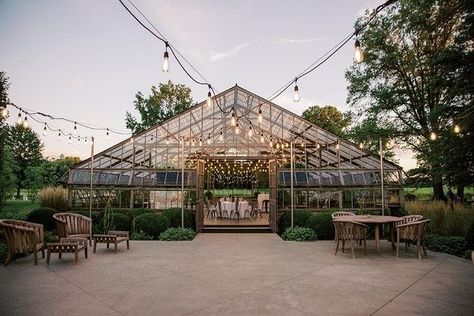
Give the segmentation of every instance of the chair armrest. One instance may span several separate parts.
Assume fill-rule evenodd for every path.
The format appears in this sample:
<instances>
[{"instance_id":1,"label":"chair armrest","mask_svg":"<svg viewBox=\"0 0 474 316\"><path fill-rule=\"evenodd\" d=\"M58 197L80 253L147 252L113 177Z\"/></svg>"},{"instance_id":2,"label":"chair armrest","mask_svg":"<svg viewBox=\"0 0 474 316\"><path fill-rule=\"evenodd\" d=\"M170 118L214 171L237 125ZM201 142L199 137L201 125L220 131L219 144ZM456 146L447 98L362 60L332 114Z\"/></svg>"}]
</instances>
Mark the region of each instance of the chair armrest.
<instances>
[{"instance_id":1,"label":"chair armrest","mask_svg":"<svg viewBox=\"0 0 474 316\"><path fill-rule=\"evenodd\" d=\"M415 226L419 224L419 221L412 221L414 222L409 222L404 224L396 225L396 228L400 228L412 226Z\"/></svg>"},{"instance_id":2,"label":"chair armrest","mask_svg":"<svg viewBox=\"0 0 474 316\"><path fill-rule=\"evenodd\" d=\"M129 232L127 231L108 231L107 234L110 235L115 235L119 237L129 237Z\"/></svg>"}]
</instances>

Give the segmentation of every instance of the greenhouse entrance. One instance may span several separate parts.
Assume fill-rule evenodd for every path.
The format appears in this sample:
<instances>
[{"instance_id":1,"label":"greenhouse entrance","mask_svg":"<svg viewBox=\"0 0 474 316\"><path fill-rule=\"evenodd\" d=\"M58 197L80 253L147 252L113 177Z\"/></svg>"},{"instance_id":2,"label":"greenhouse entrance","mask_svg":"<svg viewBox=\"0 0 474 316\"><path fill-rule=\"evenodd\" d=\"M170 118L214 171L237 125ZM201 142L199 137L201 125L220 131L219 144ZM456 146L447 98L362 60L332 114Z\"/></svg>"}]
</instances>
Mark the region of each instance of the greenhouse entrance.
<instances>
[{"instance_id":1,"label":"greenhouse entrance","mask_svg":"<svg viewBox=\"0 0 474 316\"><path fill-rule=\"evenodd\" d=\"M172 208L195 220L197 231L211 225L265 225L278 232L278 221L284 212L306 210L310 212L344 210L361 213L372 212L384 213L390 204L397 205L403 204L402 170L399 166L360 146L341 138L289 111L236 85L155 126L149 128L73 166L63 180L69 187L69 206L75 210L102 211L106 208L123 209L146 208L156 212Z\"/></svg>"}]
</instances>

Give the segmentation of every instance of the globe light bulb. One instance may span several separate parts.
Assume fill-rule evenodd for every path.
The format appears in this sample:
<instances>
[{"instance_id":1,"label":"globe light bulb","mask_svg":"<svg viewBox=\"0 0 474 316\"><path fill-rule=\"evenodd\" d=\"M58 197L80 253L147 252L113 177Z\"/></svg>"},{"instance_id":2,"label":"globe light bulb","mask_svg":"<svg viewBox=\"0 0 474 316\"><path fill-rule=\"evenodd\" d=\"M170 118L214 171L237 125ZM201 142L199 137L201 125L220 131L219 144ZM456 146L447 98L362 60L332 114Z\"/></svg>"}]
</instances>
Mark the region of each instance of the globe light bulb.
<instances>
[{"instance_id":1,"label":"globe light bulb","mask_svg":"<svg viewBox=\"0 0 474 316\"><path fill-rule=\"evenodd\" d=\"M340 148L340 146L338 142L336 145L336 149L339 150Z\"/></svg>"},{"instance_id":2,"label":"globe light bulb","mask_svg":"<svg viewBox=\"0 0 474 316\"><path fill-rule=\"evenodd\" d=\"M459 134L461 130L460 126L457 124L455 125L454 126L454 133Z\"/></svg>"},{"instance_id":3,"label":"globe light bulb","mask_svg":"<svg viewBox=\"0 0 474 316\"><path fill-rule=\"evenodd\" d=\"M236 135L240 134L240 128L238 122L237 122L235 126L235 134L238 134Z\"/></svg>"},{"instance_id":4,"label":"globe light bulb","mask_svg":"<svg viewBox=\"0 0 474 316\"><path fill-rule=\"evenodd\" d=\"M211 143L211 135L209 132L207 140L207 144L210 145Z\"/></svg>"},{"instance_id":5,"label":"globe light bulb","mask_svg":"<svg viewBox=\"0 0 474 316\"><path fill-rule=\"evenodd\" d=\"M199 140L199 146L202 146L202 136Z\"/></svg>"},{"instance_id":6,"label":"globe light bulb","mask_svg":"<svg viewBox=\"0 0 474 316\"><path fill-rule=\"evenodd\" d=\"M17 122L18 125L22 125L23 124L23 120L21 115L21 111L18 115Z\"/></svg>"},{"instance_id":7,"label":"globe light bulb","mask_svg":"<svg viewBox=\"0 0 474 316\"><path fill-rule=\"evenodd\" d=\"M295 102L299 102L300 100L300 95L298 86L296 84L296 80L295 82L294 92L293 101Z\"/></svg>"},{"instance_id":8,"label":"globe light bulb","mask_svg":"<svg viewBox=\"0 0 474 316\"><path fill-rule=\"evenodd\" d=\"M61 140L61 131L59 131L58 134L57 141L60 142Z\"/></svg>"},{"instance_id":9,"label":"globe light bulb","mask_svg":"<svg viewBox=\"0 0 474 316\"><path fill-rule=\"evenodd\" d=\"M360 143L359 146L360 149L363 149L364 147L363 143Z\"/></svg>"},{"instance_id":10,"label":"globe light bulb","mask_svg":"<svg viewBox=\"0 0 474 316\"><path fill-rule=\"evenodd\" d=\"M45 125L43 129L43 136L47 136L47 127L45 122Z\"/></svg>"},{"instance_id":11,"label":"globe light bulb","mask_svg":"<svg viewBox=\"0 0 474 316\"><path fill-rule=\"evenodd\" d=\"M316 147L319 151L320 147L320 143L318 142L316 146Z\"/></svg>"},{"instance_id":12,"label":"globe light bulb","mask_svg":"<svg viewBox=\"0 0 474 316\"><path fill-rule=\"evenodd\" d=\"M8 114L8 111L6 107L3 107L1 111L1 117L3 118L7 118Z\"/></svg>"},{"instance_id":13,"label":"globe light bulb","mask_svg":"<svg viewBox=\"0 0 474 316\"><path fill-rule=\"evenodd\" d=\"M73 135L76 136L77 134L77 122L74 122Z\"/></svg>"},{"instance_id":14,"label":"globe light bulb","mask_svg":"<svg viewBox=\"0 0 474 316\"><path fill-rule=\"evenodd\" d=\"M222 141L223 141L223 133L224 132L220 131L219 140Z\"/></svg>"},{"instance_id":15,"label":"globe light bulb","mask_svg":"<svg viewBox=\"0 0 474 316\"><path fill-rule=\"evenodd\" d=\"M231 126L235 127L237 122L236 121L235 113L233 112L232 111L231 122Z\"/></svg>"},{"instance_id":16,"label":"globe light bulb","mask_svg":"<svg viewBox=\"0 0 474 316\"><path fill-rule=\"evenodd\" d=\"M259 107L258 116L258 120L260 124L263 120L263 117L261 107Z\"/></svg>"},{"instance_id":17,"label":"globe light bulb","mask_svg":"<svg viewBox=\"0 0 474 316\"><path fill-rule=\"evenodd\" d=\"M418 138L417 138L415 143L417 144L415 145L420 145L421 144L421 140Z\"/></svg>"},{"instance_id":18,"label":"globe light bulb","mask_svg":"<svg viewBox=\"0 0 474 316\"><path fill-rule=\"evenodd\" d=\"M162 70L164 72L169 72L170 68L169 61L169 54L167 50L168 46L168 44L166 44L166 46L163 59Z\"/></svg>"},{"instance_id":19,"label":"globe light bulb","mask_svg":"<svg viewBox=\"0 0 474 316\"><path fill-rule=\"evenodd\" d=\"M166 142L167 145L169 145L170 141L169 137L167 137Z\"/></svg>"},{"instance_id":20,"label":"globe light bulb","mask_svg":"<svg viewBox=\"0 0 474 316\"><path fill-rule=\"evenodd\" d=\"M72 140L70 135L68 138L68 144L71 144L71 140Z\"/></svg>"},{"instance_id":21,"label":"globe light bulb","mask_svg":"<svg viewBox=\"0 0 474 316\"><path fill-rule=\"evenodd\" d=\"M437 139L437 134L435 132L431 132L430 137L431 140L434 141Z\"/></svg>"},{"instance_id":22,"label":"globe light bulb","mask_svg":"<svg viewBox=\"0 0 474 316\"><path fill-rule=\"evenodd\" d=\"M361 63L363 61L364 57L363 52L362 52L359 40L356 40L355 43L354 61L356 63Z\"/></svg>"},{"instance_id":23,"label":"globe light bulb","mask_svg":"<svg viewBox=\"0 0 474 316\"><path fill-rule=\"evenodd\" d=\"M251 125L250 125L248 133L248 136L251 137L253 136L253 129Z\"/></svg>"},{"instance_id":24,"label":"globe light bulb","mask_svg":"<svg viewBox=\"0 0 474 316\"><path fill-rule=\"evenodd\" d=\"M23 128L25 128L25 129L29 127L28 120L27 122L27 117L25 114L25 117L23 121L23 125L22 123Z\"/></svg>"},{"instance_id":25,"label":"globe light bulb","mask_svg":"<svg viewBox=\"0 0 474 316\"><path fill-rule=\"evenodd\" d=\"M212 95L210 90L208 93L208 95L206 103L208 109L210 109L212 106Z\"/></svg>"},{"instance_id":26,"label":"globe light bulb","mask_svg":"<svg viewBox=\"0 0 474 316\"><path fill-rule=\"evenodd\" d=\"M264 143L265 139L264 141L264 136L262 132L260 135L260 142L263 143Z\"/></svg>"},{"instance_id":27,"label":"globe light bulb","mask_svg":"<svg viewBox=\"0 0 474 316\"><path fill-rule=\"evenodd\" d=\"M109 138L109 130L107 127L106 136L106 140L110 139Z\"/></svg>"},{"instance_id":28,"label":"globe light bulb","mask_svg":"<svg viewBox=\"0 0 474 316\"><path fill-rule=\"evenodd\" d=\"M273 148L273 142L271 138L270 140L269 147L272 148Z\"/></svg>"}]
</instances>

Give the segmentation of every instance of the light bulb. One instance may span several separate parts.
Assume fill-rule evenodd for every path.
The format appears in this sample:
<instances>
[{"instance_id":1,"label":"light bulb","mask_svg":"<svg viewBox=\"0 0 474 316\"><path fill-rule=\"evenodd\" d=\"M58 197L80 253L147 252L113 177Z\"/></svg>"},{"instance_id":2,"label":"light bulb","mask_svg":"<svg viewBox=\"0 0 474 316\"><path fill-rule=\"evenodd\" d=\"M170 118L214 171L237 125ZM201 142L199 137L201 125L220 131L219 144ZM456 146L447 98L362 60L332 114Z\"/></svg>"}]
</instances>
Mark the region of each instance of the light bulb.
<instances>
[{"instance_id":1,"label":"light bulb","mask_svg":"<svg viewBox=\"0 0 474 316\"><path fill-rule=\"evenodd\" d=\"M434 141L437 139L437 134L435 132L431 132L430 137L431 140Z\"/></svg>"},{"instance_id":2,"label":"light bulb","mask_svg":"<svg viewBox=\"0 0 474 316\"><path fill-rule=\"evenodd\" d=\"M77 122L74 122L73 135L76 136L77 134Z\"/></svg>"},{"instance_id":3,"label":"light bulb","mask_svg":"<svg viewBox=\"0 0 474 316\"><path fill-rule=\"evenodd\" d=\"M212 95L210 90L208 93L207 102L206 100L207 107L209 110L212 106Z\"/></svg>"},{"instance_id":4,"label":"light bulb","mask_svg":"<svg viewBox=\"0 0 474 316\"><path fill-rule=\"evenodd\" d=\"M417 138L415 143L417 144L415 145L420 145L421 144L421 140L418 138Z\"/></svg>"},{"instance_id":5,"label":"light bulb","mask_svg":"<svg viewBox=\"0 0 474 316\"><path fill-rule=\"evenodd\" d=\"M211 143L211 134L209 133L208 135L207 144L210 145Z\"/></svg>"},{"instance_id":6,"label":"light bulb","mask_svg":"<svg viewBox=\"0 0 474 316\"><path fill-rule=\"evenodd\" d=\"M278 142L276 145L276 149L279 150L280 149L280 145Z\"/></svg>"},{"instance_id":7,"label":"light bulb","mask_svg":"<svg viewBox=\"0 0 474 316\"><path fill-rule=\"evenodd\" d=\"M263 119L263 117L261 107L259 107L258 116L258 121L261 123Z\"/></svg>"},{"instance_id":8,"label":"light bulb","mask_svg":"<svg viewBox=\"0 0 474 316\"><path fill-rule=\"evenodd\" d=\"M356 39L355 44L354 61L356 63L361 63L363 61L364 57L363 53L361 49L359 40Z\"/></svg>"},{"instance_id":9,"label":"light bulb","mask_svg":"<svg viewBox=\"0 0 474 316\"><path fill-rule=\"evenodd\" d=\"M18 115L17 122L18 125L22 125L23 124L23 120L21 115L21 111Z\"/></svg>"},{"instance_id":10,"label":"light bulb","mask_svg":"<svg viewBox=\"0 0 474 316\"><path fill-rule=\"evenodd\" d=\"M80 137L78 137L77 140L77 145L80 145Z\"/></svg>"},{"instance_id":11,"label":"light bulb","mask_svg":"<svg viewBox=\"0 0 474 316\"><path fill-rule=\"evenodd\" d=\"M223 132L221 131L219 136L219 140L222 141L223 141Z\"/></svg>"},{"instance_id":12,"label":"light bulb","mask_svg":"<svg viewBox=\"0 0 474 316\"><path fill-rule=\"evenodd\" d=\"M235 127L237 122L236 121L235 113L233 112L232 111L231 122L231 126Z\"/></svg>"},{"instance_id":13,"label":"light bulb","mask_svg":"<svg viewBox=\"0 0 474 316\"><path fill-rule=\"evenodd\" d=\"M28 128L29 125L27 120L27 116L25 114L25 117L23 121L23 125L22 123L23 128L26 128L24 129Z\"/></svg>"},{"instance_id":14,"label":"light bulb","mask_svg":"<svg viewBox=\"0 0 474 316\"><path fill-rule=\"evenodd\" d=\"M134 139L135 138L131 137L130 141L133 145L134 141Z\"/></svg>"},{"instance_id":15,"label":"light bulb","mask_svg":"<svg viewBox=\"0 0 474 316\"><path fill-rule=\"evenodd\" d=\"M57 140L59 143L61 140L61 132L59 129Z\"/></svg>"},{"instance_id":16,"label":"light bulb","mask_svg":"<svg viewBox=\"0 0 474 316\"><path fill-rule=\"evenodd\" d=\"M460 134L461 129L459 125L457 124L455 125L454 126L454 133L458 134L459 132Z\"/></svg>"},{"instance_id":17,"label":"light bulb","mask_svg":"<svg viewBox=\"0 0 474 316\"><path fill-rule=\"evenodd\" d=\"M298 87L296 84L296 79L295 81L294 93L293 100L295 102L299 102L300 100L299 88Z\"/></svg>"},{"instance_id":18,"label":"light bulb","mask_svg":"<svg viewBox=\"0 0 474 316\"><path fill-rule=\"evenodd\" d=\"M260 135L260 142L263 143L264 143L264 136L262 132Z\"/></svg>"},{"instance_id":19,"label":"light bulb","mask_svg":"<svg viewBox=\"0 0 474 316\"><path fill-rule=\"evenodd\" d=\"M45 122L45 125L43 129L43 136L47 136L47 127Z\"/></svg>"},{"instance_id":20,"label":"light bulb","mask_svg":"<svg viewBox=\"0 0 474 316\"><path fill-rule=\"evenodd\" d=\"M202 146L202 136L199 140L199 146Z\"/></svg>"},{"instance_id":21,"label":"light bulb","mask_svg":"<svg viewBox=\"0 0 474 316\"><path fill-rule=\"evenodd\" d=\"M238 122L237 122L235 126L235 134L238 134L236 135L240 134L240 128Z\"/></svg>"},{"instance_id":22,"label":"light bulb","mask_svg":"<svg viewBox=\"0 0 474 316\"><path fill-rule=\"evenodd\" d=\"M301 147L304 148L305 146L305 144L302 140L301 145Z\"/></svg>"},{"instance_id":23,"label":"light bulb","mask_svg":"<svg viewBox=\"0 0 474 316\"><path fill-rule=\"evenodd\" d=\"M8 111L6 107L3 107L1 111L1 117L3 118L7 118L8 114Z\"/></svg>"},{"instance_id":24,"label":"light bulb","mask_svg":"<svg viewBox=\"0 0 474 316\"><path fill-rule=\"evenodd\" d=\"M273 142L271 138L270 140L269 147L272 148L273 148Z\"/></svg>"},{"instance_id":25,"label":"light bulb","mask_svg":"<svg viewBox=\"0 0 474 316\"><path fill-rule=\"evenodd\" d=\"M106 140L110 139L109 138L109 130L107 127L106 136Z\"/></svg>"},{"instance_id":26,"label":"light bulb","mask_svg":"<svg viewBox=\"0 0 474 316\"><path fill-rule=\"evenodd\" d=\"M248 133L248 136L251 137L253 136L253 130L252 125L250 125Z\"/></svg>"},{"instance_id":27,"label":"light bulb","mask_svg":"<svg viewBox=\"0 0 474 316\"><path fill-rule=\"evenodd\" d=\"M170 141L169 137L167 137L166 142L167 145L169 145Z\"/></svg>"},{"instance_id":28,"label":"light bulb","mask_svg":"<svg viewBox=\"0 0 474 316\"><path fill-rule=\"evenodd\" d=\"M363 143L360 143L359 146L360 149L363 149L364 147Z\"/></svg>"},{"instance_id":29,"label":"light bulb","mask_svg":"<svg viewBox=\"0 0 474 316\"><path fill-rule=\"evenodd\" d=\"M68 144L71 144L71 136L69 136L68 139Z\"/></svg>"},{"instance_id":30,"label":"light bulb","mask_svg":"<svg viewBox=\"0 0 474 316\"><path fill-rule=\"evenodd\" d=\"M336 149L339 150L340 148L340 146L338 142L336 145Z\"/></svg>"},{"instance_id":31,"label":"light bulb","mask_svg":"<svg viewBox=\"0 0 474 316\"><path fill-rule=\"evenodd\" d=\"M191 142L191 144L194 148L195 144L195 139L193 138Z\"/></svg>"},{"instance_id":32,"label":"light bulb","mask_svg":"<svg viewBox=\"0 0 474 316\"><path fill-rule=\"evenodd\" d=\"M318 142L316 146L316 147L319 151L320 147L320 143Z\"/></svg>"},{"instance_id":33,"label":"light bulb","mask_svg":"<svg viewBox=\"0 0 474 316\"><path fill-rule=\"evenodd\" d=\"M87 138L84 139L84 143L86 146L87 142Z\"/></svg>"},{"instance_id":34,"label":"light bulb","mask_svg":"<svg viewBox=\"0 0 474 316\"><path fill-rule=\"evenodd\" d=\"M163 59L162 70L164 72L169 72L170 68L169 61L169 54L167 50L168 46L168 44L166 44L166 46Z\"/></svg>"}]
</instances>

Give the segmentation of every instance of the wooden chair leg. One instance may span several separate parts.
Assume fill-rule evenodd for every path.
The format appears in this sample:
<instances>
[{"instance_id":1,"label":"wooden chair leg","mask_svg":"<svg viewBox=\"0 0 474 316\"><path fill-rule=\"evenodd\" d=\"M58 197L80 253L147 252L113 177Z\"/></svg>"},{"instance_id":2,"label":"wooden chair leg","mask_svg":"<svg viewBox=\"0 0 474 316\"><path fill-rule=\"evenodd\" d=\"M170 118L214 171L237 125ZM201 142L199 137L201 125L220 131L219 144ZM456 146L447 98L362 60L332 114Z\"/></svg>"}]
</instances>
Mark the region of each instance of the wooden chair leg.
<instances>
[{"instance_id":1,"label":"wooden chair leg","mask_svg":"<svg viewBox=\"0 0 474 316\"><path fill-rule=\"evenodd\" d=\"M366 242L366 238L364 238L364 253L366 257L367 255L367 249Z\"/></svg>"},{"instance_id":2,"label":"wooden chair leg","mask_svg":"<svg viewBox=\"0 0 474 316\"><path fill-rule=\"evenodd\" d=\"M87 243L85 248L84 249L85 257L87 260L88 256L88 248Z\"/></svg>"},{"instance_id":3,"label":"wooden chair leg","mask_svg":"<svg viewBox=\"0 0 474 316\"><path fill-rule=\"evenodd\" d=\"M419 260L421 260L421 249L420 249L421 247L419 239L417 241L417 246L416 244L417 250L417 255Z\"/></svg>"},{"instance_id":4,"label":"wooden chair leg","mask_svg":"<svg viewBox=\"0 0 474 316\"><path fill-rule=\"evenodd\" d=\"M93 253L96 253L97 240L94 240Z\"/></svg>"},{"instance_id":5,"label":"wooden chair leg","mask_svg":"<svg viewBox=\"0 0 474 316\"><path fill-rule=\"evenodd\" d=\"M355 240L351 239L351 250L353 259L355 259L354 246L354 241Z\"/></svg>"},{"instance_id":6,"label":"wooden chair leg","mask_svg":"<svg viewBox=\"0 0 474 316\"><path fill-rule=\"evenodd\" d=\"M107 248L109 248L109 243L107 243Z\"/></svg>"},{"instance_id":7,"label":"wooden chair leg","mask_svg":"<svg viewBox=\"0 0 474 316\"><path fill-rule=\"evenodd\" d=\"M51 254L49 250L47 252L47 258L46 262L47 260L47 265L51 264L50 263L50 258Z\"/></svg>"},{"instance_id":8,"label":"wooden chair leg","mask_svg":"<svg viewBox=\"0 0 474 316\"><path fill-rule=\"evenodd\" d=\"M12 257L13 257L11 252L9 250L7 256L7 257L5 261L4 266L6 267L12 259Z\"/></svg>"},{"instance_id":9,"label":"wooden chair leg","mask_svg":"<svg viewBox=\"0 0 474 316\"><path fill-rule=\"evenodd\" d=\"M131 249L129 247L129 240L126 241L127 245L127 249Z\"/></svg>"},{"instance_id":10,"label":"wooden chair leg","mask_svg":"<svg viewBox=\"0 0 474 316\"><path fill-rule=\"evenodd\" d=\"M43 246L42 251L42 259L46 258L45 257L45 250Z\"/></svg>"},{"instance_id":11,"label":"wooden chair leg","mask_svg":"<svg viewBox=\"0 0 474 316\"><path fill-rule=\"evenodd\" d=\"M59 259L62 259L62 253L61 250L58 254Z\"/></svg>"},{"instance_id":12,"label":"wooden chair leg","mask_svg":"<svg viewBox=\"0 0 474 316\"><path fill-rule=\"evenodd\" d=\"M117 241L115 241L114 246L115 249L115 253L117 253L117 249L118 245Z\"/></svg>"},{"instance_id":13,"label":"wooden chair leg","mask_svg":"<svg viewBox=\"0 0 474 316\"><path fill-rule=\"evenodd\" d=\"M342 243L342 251L344 254L345 245L345 241L343 238Z\"/></svg>"},{"instance_id":14,"label":"wooden chair leg","mask_svg":"<svg viewBox=\"0 0 474 316\"><path fill-rule=\"evenodd\" d=\"M396 251L396 256L398 259L399 255L399 251L400 241L400 236L398 232L397 231L397 236Z\"/></svg>"},{"instance_id":15,"label":"wooden chair leg","mask_svg":"<svg viewBox=\"0 0 474 316\"><path fill-rule=\"evenodd\" d=\"M75 265L79 264L78 263L78 249L76 246L75 251Z\"/></svg>"},{"instance_id":16,"label":"wooden chair leg","mask_svg":"<svg viewBox=\"0 0 474 316\"><path fill-rule=\"evenodd\" d=\"M339 246L339 240L337 237L336 244L336 249L334 255L337 255L338 250Z\"/></svg>"},{"instance_id":17,"label":"wooden chair leg","mask_svg":"<svg viewBox=\"0 0 474 316\"><path fill-rule=\"evenodd\" d=\"M37 265L38 263L38 255L36 250L33 251L34 260L34 264Z\"/></svg>"}]
</instances>

